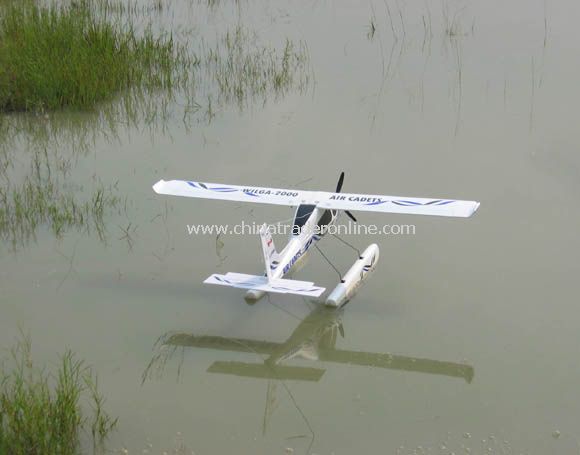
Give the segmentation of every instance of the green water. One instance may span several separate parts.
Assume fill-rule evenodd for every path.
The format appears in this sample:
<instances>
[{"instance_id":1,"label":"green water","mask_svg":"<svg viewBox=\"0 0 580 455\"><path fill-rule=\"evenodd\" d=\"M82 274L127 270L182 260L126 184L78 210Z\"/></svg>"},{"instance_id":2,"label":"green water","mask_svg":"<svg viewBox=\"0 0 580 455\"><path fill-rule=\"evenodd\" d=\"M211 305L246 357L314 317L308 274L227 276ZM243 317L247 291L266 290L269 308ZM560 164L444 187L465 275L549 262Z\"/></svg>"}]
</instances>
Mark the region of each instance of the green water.
<instances>
[{"instance_id":1,"label":"green water","mask_svg":"<svg viewBox=\"0 0 580 455\"><path fill-rule=\"evenodd\" d=\"M146 109L166 108L163 115L128 119L103 105L96 114L65 113L12 118L21 131L0 154L3 182L19 183L31 174L30 162L41 152L61 190L87 201L101 184L121 201L103 212L105 230L68 228L59 239L45 224L15 245L7 235L0 253L0 346L8 348L21 329L31 335L36 358L51 363L67 346L96 368L109 413L119 417L119 427L108 443L112 450L219 454L352 453L489 453L569 454L579 452L578 351L578 244L580 171L578 2L363 2L204 2L175 0L140 14L158 30L169 30L193 48L240 24L256 33L256 42L280 51L287 37L308 48L306 76L281 93L262 92L240 103L217 96L217 88L201 74L197 92L177 93L174 101L152 100ZM260 241L252 236L189 236L185 225L199 223L273 222L291 217L291 209L164 197L154 194L150 185L162 178L332 191L341 170L347 171L343 191L478 200L482 206L472 219L453 219L357 213L360 222L378 224L413 223L417 233L409 236L346 236L359 249L378 242L382 255L375 274L341 313L325 311L314 301L276 294L249 307L241 291L201 284L213 272L261 273ZM297 277L332 289L338 276L316 251ZM340 270L347 270L356 253L331 237L319 244ZM215 94L211 115L207 115L207 94ZM184 114L194 98L203 108Z\"/></svg>"}]
</instances>

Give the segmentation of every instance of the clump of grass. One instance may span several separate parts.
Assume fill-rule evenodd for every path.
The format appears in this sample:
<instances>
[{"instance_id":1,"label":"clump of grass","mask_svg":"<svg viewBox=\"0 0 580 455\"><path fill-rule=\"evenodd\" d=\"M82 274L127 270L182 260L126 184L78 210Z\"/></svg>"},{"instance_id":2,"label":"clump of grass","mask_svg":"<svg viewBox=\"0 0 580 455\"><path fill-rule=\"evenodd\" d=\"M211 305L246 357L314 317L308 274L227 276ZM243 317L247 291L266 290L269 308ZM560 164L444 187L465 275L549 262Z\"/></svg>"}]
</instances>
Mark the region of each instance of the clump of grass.
<instances>
[{"instance_id":1,"label":"clump of grass","mask_svg":"<svg viewBox=\"0 0 580 455\"><path fill-rule=\"evenodd\" d=\"M138 35L130 23L121 24L97 13L95 3L88 0L78 0L68 5L57 3L45 6L27 2L8 2L0 12L0 111L19 111L55 109L63 107L86 109L103 100L109 99L121 91L131 87L147 89L170 89L173 83L173 72L180 59L180 53L170 36L156 38L149 29Z\"/></svg>"},{"instance_id":2,"label":"clump of grass","mask_svg":"<svg viewBox=\"0 0 580 455\"><path fill-rule=\"evenodd\" d=\"M108 436L116 428L117 420L110 417L103 409L104 400L97 387L96 377L92 370L88 367L71 352L67 351L61 358L60 366L55 374L43 369L36 368L31 359L31 344L29 338L23 337L11 351L11 369L7 372L5 364L0 371L0 453L15 455L71 455L79 453L82 447L82 432L91 432L93 448L102 448ZM85 415L83 405L91 407L93 412Z\"/></svg>"}]
</instances>

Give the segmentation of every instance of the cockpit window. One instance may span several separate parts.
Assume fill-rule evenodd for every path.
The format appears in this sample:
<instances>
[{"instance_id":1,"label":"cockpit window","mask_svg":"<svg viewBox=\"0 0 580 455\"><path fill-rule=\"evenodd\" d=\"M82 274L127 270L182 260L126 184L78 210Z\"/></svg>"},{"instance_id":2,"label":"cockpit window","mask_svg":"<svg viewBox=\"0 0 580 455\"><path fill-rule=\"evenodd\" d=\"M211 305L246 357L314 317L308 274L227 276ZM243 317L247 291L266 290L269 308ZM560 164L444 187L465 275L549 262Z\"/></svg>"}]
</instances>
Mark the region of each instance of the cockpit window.
<instances>
[{"instance_id":1,"label":"cockpit window","mask_svg":"<svg viewBox=\"0 0 580 455\"><path fill-rule=\"evenodd\" d=\"M325 210L320 218L318 222L318 229L320 234L324 234L328 228L328 226L332 220L333 215L331 211L332 210Z\"/></svg>"},{"instance_id":2,"label":"cockpit window","mask_svg":"<svg viewBox=\"0 0 580 455\"><path fill-rule=\"evenodd\" d=\"M314 210L316 206L314 205L300 205L297 210L294 220L292 234L295 235L299 235L302 228Z\"/></svg>"}]
</instances>

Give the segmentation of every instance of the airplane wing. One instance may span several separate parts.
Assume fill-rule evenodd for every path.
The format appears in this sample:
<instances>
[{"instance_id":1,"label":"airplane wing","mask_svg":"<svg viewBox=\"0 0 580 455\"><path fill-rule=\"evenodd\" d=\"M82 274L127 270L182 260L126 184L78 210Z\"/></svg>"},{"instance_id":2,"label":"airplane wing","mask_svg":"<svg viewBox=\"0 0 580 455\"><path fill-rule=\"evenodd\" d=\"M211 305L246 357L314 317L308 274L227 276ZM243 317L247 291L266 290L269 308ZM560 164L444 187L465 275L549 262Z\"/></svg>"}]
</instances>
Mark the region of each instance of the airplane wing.
<instances>
[{"instance_id":1,"label":"airplane wing","mask_svg":"<svg viewBox=\"0 0 580 455\"><path fill-rule=\"evenodd\" d=\"M464 378L467 383L471 383L474 375L474 368L470 365L459 363L418 358L382 353L375 353L355 351L349 351L337 349L323 349L319 349L319 360L323 361L353 365L366 366L389 369L407 371L426 373Z\"/></svg>"},{"instance_id":2,"label":"airplane wing","mask_svg":"<svg viewBox=\"0 0 580 455\"><path fill-rule=\"evenodd\" d=\"M177 180L166 181L160 180L153 186L153 190L159 194L211 199L245 202L261 203L290 206L296 206L310 201L316 193L311 191L247 186L228 185L222 184Z\"/></svg>"},{"instance_id":3,"label":"airplane wing","mask_svg":"<svg viewBox=\"0 0 580 455\"><path fill-rule=\"evenodd\" d=\"M421 198L378 195L320 192L316 194L318 208L333 209L355 211L366 211L392 213L430 215L456 217L470 217L478 208L481 203L474 201L455 200L449 199Z\"/></svg>"},{"instance_id":4,"label":"airplane wing","mask_svg":"<svg viewBox=\"0 0 580 455\"><path fill-rule=\"evenodd\" d=\"M457 217L469 217L479 208L479 202L447 199L424 198L378 195L339 193L247 186L242 186L179 180L165 181L161 180L153 186L154 191L159 194L232 201L260 203L290 206L296 206L302 204L316 204L319 208L341 210L430 215Z\"/></svg>"}]
</instances>

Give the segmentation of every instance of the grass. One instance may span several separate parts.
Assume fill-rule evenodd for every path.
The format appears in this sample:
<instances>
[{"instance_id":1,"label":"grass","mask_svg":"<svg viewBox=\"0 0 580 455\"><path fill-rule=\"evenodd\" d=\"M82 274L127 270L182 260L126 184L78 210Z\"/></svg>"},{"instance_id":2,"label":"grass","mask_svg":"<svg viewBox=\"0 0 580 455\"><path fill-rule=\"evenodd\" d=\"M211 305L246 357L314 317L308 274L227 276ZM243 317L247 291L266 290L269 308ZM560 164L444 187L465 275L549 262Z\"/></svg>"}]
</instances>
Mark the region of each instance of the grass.
<instances>
[{"instance_id":1,"label":"grass","mask_svg":"<svg viewBox=\"0 0 580 455\"><path fill-rule=\"evenodd\" d=\"M96 377L93 371L89 368L69 350L61 358L60 365L55 373L50 373L44 368L36 368L31 358L31 344L29 338L23 337L11 351L10 370L7 372L5 364L0 371L0 453L14 455L71 455L80 453L83 443L83 434L89 434L94 449L102 449L107 438L116 426L117 420L110 417L103 409L104 400L98 389ZM92 410L87 414L83 413L87 406Z\"/></svg>"},{"instance_id":2,"label":"grass","mask_svg":"<svg viewBox=\"0 0 580 455\"><path fill-rule=\"evenodd\" d=\"M0 115L0 138L3 119L9 119L4 123L9 130L0 142L0 249L10 248L15 251L35 240L40 230L47 230L59 239L71 229L86 234L96 234L100 241L106 242L108 231L106 224L107 217L115 210L121 210L123 201L117 194L115 185L105 185L97 175L82 179L75 177L75 168L81 158L91 150L99 136L104 135L112 140L116 138L115 122L108 119L106 113L87 112L74 114L64 113L54 120L33 114Z\"/></svg>"},{"instance_id":3,"label":"grass","mask_svg":"<svg viewBox=\"0 0 580 455\"><path fill-rule=\"evenodd\" d=\"M150 89L171 88L173 81L173 71L179 60L179 53L171 37L155 37L149 28L138 36L131 24L120 25L98 14L94 2L79 0L68 5L54 3L47 7L29 2L8 2L3 5L0 14L0 111L39 111L70 107L81 109L91 108L98 102L109 99L119 92L131 87Z\"/></svg>"},{"instance_id":4,"label":"grass","mask_svg":"<svg viewBox=\"0 0 580 455\"><path fill-rule=\"evenodd\" d=\"M74 167L79 157L91 150L100 138L110 141L120 140L125 131L137 128L165 131L172 115L187 124L197 121L212 121L220 111L233 104L241 111L255 104L262 105L270 98L278 99L293 90L302 91L307 87L311 75L306 45L287 39L280 47L261 42L254 31L241 26L219 32L214 40L207 41L194 35L181 36L181 45L168 32L154 32L153 17L160 10L131 0L0 0L0 237L15 248L35 239L38 230L46 225L58 238L71 228L97 234L104 241L106 216L121 203L112 190L99 183L90 190L65 184L76 174Z\"/></svg>"},{"instance_id":5,"label":"grass","mask_svg":"<svg viewBox=\"0 0 580 455\"><path fill-rule=\"evenodd\" d=\"M102 240L105 230L104 217L107 212L119 204L120 200L101 184L97 185L88 199L83 201L78 198L74 189L64 190L62 184L56 183L50 176L50 171L42 172L39 164L38 170L25 178L23 183L19 185L7 185L0 188L0 236L6 240L14 247L22 245L35 236L37 230L40 225L48 225L55 236L60 238L67 229L73 228L89 232L93 229Z\"/></svg>"},{"instance_id":6,"label":"grass","mask_svg":"<svg viewBox=\"0 0 580 455\"><path fill-rule=\"evenodd\" d=\"M94 108L99 102L115 98L118 94L137 93L138 96L121 97L123 105L140 105L147 94L180 92L185 96L189 111L194 111L207 101L207 110L233 102L242 108L257 97L263 102L268 95L280 96L292 89L304 89L309 82L308 53L304 44L287 39L281 49L257 43L257 35L242 26L223 32L210 46L201 39L188 39L188 45L175 43L171 33L152 33L152 26L145 26L143 31L136 32L135 23L146 22L160 9L142 11L130 0L126 3L109 0L75 0L70 2L54 2L44 6L32 0L0 0L0 112L28 111L41 112L68 107L85 110Z\"/></svg>"},{"instance_id":7,"label":"grass","mask_svg":"<svg viewBox=\"0 0 580 455\"><path fill-rule=\"evenodd\" d=\"M257 44L257 36L240 25L222 34L214 46L206 49L203 57L199 59L201 66L210 77L209 83L214 83L217 87L217 98L221 104L234 101L240 108L245 107L248 101L258 98L264 99L270 95L277 97L282 95L292 88L302 89L308 84L309 76L307 71L308 55L306 47L302 44L297 45L288 38L281 50Z\"/></svg>"},{"instance_id":8,"label":"grass","mask_svg":"<svg viewBox=\"0 0 580 455\"><path fill-rule=\"evenodd\" d=\"M465 29L462 20L462 15L468 5L458 6L453 9L451 7L448 3L444 2L442 13L444 24L444 29L445 33L449 38L453 38L465 36L469 34ZM471 33L473 33L475 25L474 21L471 26Z\"/></svg>"}]
</instances>

